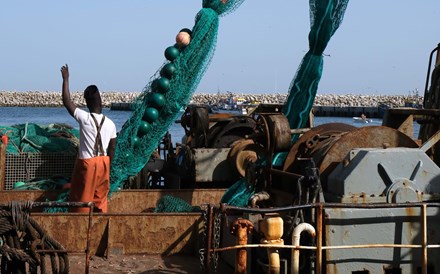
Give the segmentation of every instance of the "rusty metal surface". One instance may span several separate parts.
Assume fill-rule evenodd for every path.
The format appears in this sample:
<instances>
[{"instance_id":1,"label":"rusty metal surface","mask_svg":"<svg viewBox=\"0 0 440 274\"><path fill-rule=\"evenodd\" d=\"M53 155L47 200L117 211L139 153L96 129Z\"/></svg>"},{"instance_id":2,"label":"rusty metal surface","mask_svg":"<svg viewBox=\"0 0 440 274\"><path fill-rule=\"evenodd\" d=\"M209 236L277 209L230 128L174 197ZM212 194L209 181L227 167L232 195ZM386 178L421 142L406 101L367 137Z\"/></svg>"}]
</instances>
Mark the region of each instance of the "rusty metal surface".
<instances>
[{"instance_id":1,"label":"rusty metal surface","mask_svg":"<svg viewBox=\"0 0 440 274\"><path fill-rule=\"evenodd\" d=\"M283 170L292 172L301 173L302 166L297 158L312 158L319 169L321 174L321 180L325 188L327 176L344 158L352 148L374 148L397 147L404 147L417 148L418 144L410 137L403 133L393 128L382 126L369 126L358 128L343 124L325 124L312 129L303 135L290 150L284 165Z\"/></svg>"},{"instance_id":2,"label":"rusty metal surface","mask_svg":"<svg viewBox=\"0 0 440 274\"><path fill-rule=\"evenodd\" d=\"M243 150L246 146L250 145L254 145L256 143L251 139L242 139L244 140L239 140L233 143L233 144L230 151L229 150L228 158L231 159L235 158L239 152ZM231 163L235 164L235 160Z\"/></svg>"},{"instance_id":3,"label":"rusty metal surface","mask_svg":"<svg viewBox=\"0 0 440 274\"><path fill-rule=\"evenodd\" d=\"M412 115L409 115L400 125L397 129L401 132L404 133L410 137L413 137L414 135L414 126L413 128L414 123L414 119Z\"/></svg>"},{"instance_id":4,"label":"rusty metal surface","mask_svg":"<svg viewBox=\"0 0 440 274\"><path fill-rule=\"evenodd\" d=\"M403 133L395 129L382 126L367 126L353 130L342 136L329 148L327 150L324 157L321 162L315 162L319 167L321 174L325 176L340 162L346 157L352 148L375 148L398 147L418 148L418 144L410 137Z\"/></svg>"},{"instance_id":5,"label":"rusty metal surface","mask_svg":"<svg viewBox=\"0 0 440 274\"><path fill-rule=\"evenodd\" d=\"M384 149L380 148L353 148L344 159L342 163L338 164L329 175L327 181L327 186L326 201L338 201L337 197L351 197L350 202L369 202L396 203L423 201L434 201L439 198L433 194L440 193L440 181L438 176L440 169L424 152L417 148L394 147ZM328 194L333 194L332 197Z\"/></svg>"},{"instance_id":6,"label":"rusty metal surface","mask_svg":"<svg viewBox=\"0 0 440 274\"><path fill-rule=\"evenodd\" d=\"M201 205L207 203L218 204L226 189L191 189L169 190L161 189L163 190L124 190L116 192L113 194L109 201L109 213L116 213L120 212L129 213L138 213L151 211L151 209L156 207L157 202L161 197L169 195L175 197L180 198L192 205Z\"/></svg>"},{"instance_id":7,"label":"rusty metal surface","mask_svg":"<svg viewBox=\"0 0 440 274\"><path fill-rule=\"evenodd\" d=\"M247 163L251 162L255 162L259 159L263 157L265 152L263 147L254 143L254 141L250 139L242 139L244 140L239 140L234 143L228 155L228 160L235 169L234 171L238 172L238 175L245 176L246 167Z\"/></svg>"},{"instance_id":8,"label":"rusty metal surface","mask_svg":"<svg viewBox=\"0 0 440 274\"><path fill-rule=\"evenodd\" d=\"M232 180L237 177L228 160L227 159L228 153L229 155L230 148L201 148L197 149L194 149L195 173L195 179L197 183L204 182L227 182Z\"/></svg>"},{"instance_id":9,"label":"rusty metal surface","mask_svg":"<svg viewBox=\"0 0 440 274\"><path fill-rule=\"evenodd\" d=\"M230 233L237 237L236 244L239 245L244 245L248 243L248 234L252 233L253 227L253 223L247 219L243 219L239 218L233 222L230 226ZM241 248L236 251L236 258L235 273L247 273L247 252L246 248Z\"/></svg>"},{"instance_id":10,"label":"rusty metal surface","mask_svg":"<svg viewBox=\"0 0 440 274\"><path fill-rule=\"evenodd\" d=\"M56 240L68 250L80 252L85 252L87 245L87 233L89 218L88 214L81 214L55 213L51 214L39 213L34 213L31 217L46 231L48 235ZM95 216L92 223L91 238L91 254L95 254L98 246L104 234L106 223L101 217Z\"/></svg>"},{"instance_id":11,"label":"rusty metal surface","mask_svg":"<svg viewBox=\"0 0 440 274\"><path fill-rule=\"evenodd\" d=\"M266 120L268 124L269 130L271 134L273 149L274 152L281 151L285 151L289 149L291 145L291 132L289 122L285 115L267 115Z\"/></svg>"},{"instance_id":12,"label":"rusty metal surface","mask_svg":"<svg viewBox=\"0 0 440 274\"><path fill-rule=\"evenodd\" d=\"M206 203L218 204L226 189L175 189L171 190L165 189L150 189L148 190L123 190L113 193L109 200L109 213L116 213L120 212L129 213L138 213L151 211L152 208L156 207L156 204L159 199L164 196L169 195L180 198L192 205L200 205ZM26 201L43 202L47 199L53 201L57 199L61 191L41 191L37 190L25 191L16 191L11 190L7 191L0 191L0 201L3 203L7 203L13 201ZM41 212L42 208L34 208L32 212Z\"/></svg>"},{"instance_id":13,"label":"rusty metal surface","mask_svg":"<svg viewBox=\"0 0 440 274\"><path fill-rule=\"evenodd\" d=\"M425 152L426 152L430 149L436 144L440 141L440 130L433 135L425 142L423 144L420 149Z\"/></svg>"},{"instance_id":14,"label":"rusty metal surface","mask_svg":"<svg viewBox=\"0 0 440 274\"><path fill-rule=\"evenodd\" d=\"M165 214L161 214L139 215L130 217L122 215L111 216L109 223L108 238L110 249L114 246L123 246L124 254L130 254L143 253L169 255L177 253L195 254L199 245L199 235L201 223L201 214L188 213L174 214Z\"/></svg>"},{"instance_id":15,"label":"rusty metal surface","mask_svg":"<svg viewBox=\"0 0 440 274\"><path fill-rule=\"evenodd\" d=\"M199 244L199 234L201 222L201 215L197 213L181 213L177 214L165 213L145 213L143 214L102 214L94 215L92 220L91 239L90 244L91 254L104 255L105 252L125 254L154 254L169 255L177 253L190 254L195 254ZM88 214L56 214L34 213L32 216L48 234L63 245L68 251L85 252L87 241Z\"/></svg>"},{"instance_id":16,"label":"rusty metal surface","mask_svg":"<svg viewBox=\"0 0 440 274\"><path fill-rule=\"evenodd\" d=\"M313 128L307 132L302 135L292 147L289 152L284 163L283 170L292 172L296 171L294 164L297 160L298 157L309 157L308 148L307 142L315 136L320 135L329 135L337 133L348 132L357 128L354 126L342 123L330 123L328 124L324 124Z\"/></svg>"},{"instance_id":17,"label":"rusty metal surface","mask_svg":"<svg viewBox=\"0 0 440 274\"><path fill-rule=\"evenodd\" d=\"M0 201L3 203L8 203L12 201L26 201L43 202L47 200L52 201L57 200L58 195L62 193L62 191L52 190L53 191L31 190L25 190L21 191L15 190L8 190L4 191L0 191ZM36 208L32 211L41 211L41 208Z\"/></svg>"},{"instance_id":18,"label":"rusty metal surface","mask_svg":"<svg viewBox=\"0 0 440 274\"><path fill-rule=\"evenodd\" d=\"M210 128L208 137L209 141L209 147L216 148L229 148L232 143L240 139L245 139L245 136L250 135L254 132L255 127L256 123L254 119L250 117L235 117L230 121L227 124L221 123L215 125Z\"/></svg>"},{"instance_id":19,"label":"rusty metal surface","mask_svg":"<svg viewBox=\"0 0 440 274\"><path fill-rule=\"evenodd\" d=\"M371 209L324 209L325 216L324 227L324 246L391 244L413 245L422 244L423 227L421 223L421 209L416 207L407 208ZM419 273L422 266L422 251L418 248L379 248L329 249L325 250L325 260L323 264L327 274L346 273L353 273L357 271L368 271L365 273L394 273L393 269L398 273ZM437 231L439 225L438 208L427 208L427 225L428 244L436 244L440 241ZM434 270L440 269L440 248L429 249L428 265ZM438 273L433 271L427 273Z\"/></svg>"},{"instance_id":20,"label":"rusty metal surface","mask_svg":"<svg viewBox=\"0 0 440 274\"><path fill-rule=\"evenodd\" d=\"M414 115L407 111L401 111L404 110L410 110L413 108L403 108L405 109L400 109L400 111L393 111L397 109L388 109L385 113L383 119L382 125L385 126L397 129L411 137L414 135L413 123L414 121Z\"/></svg>"}]
</instances>

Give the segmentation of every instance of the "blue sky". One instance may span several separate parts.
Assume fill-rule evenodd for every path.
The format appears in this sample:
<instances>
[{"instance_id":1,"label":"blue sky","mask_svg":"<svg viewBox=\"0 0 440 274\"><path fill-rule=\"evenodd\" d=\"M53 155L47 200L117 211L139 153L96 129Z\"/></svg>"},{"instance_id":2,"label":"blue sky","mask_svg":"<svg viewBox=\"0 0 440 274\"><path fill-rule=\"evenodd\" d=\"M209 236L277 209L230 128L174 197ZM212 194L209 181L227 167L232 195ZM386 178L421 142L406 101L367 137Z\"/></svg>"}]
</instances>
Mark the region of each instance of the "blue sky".
<instances>
[{"instance_id":1,"label":"blue sky","mask_svg":"<svg viewBox=\"0 0 440 274\"><path fill-rule=\"evenodd\" d=\"M165 48L173 44L176 34L181 28L193 28L195 14L200 10L202 1L190 0L93 0L52 1L17 0L1 2L0 13L0 90L17 91L59 91L61 86L60 66L69 63L71 75L71 91L80 91L93 82L103 91L141 91L165 60L163 53ZM335 94L406 95L418 88L422 96L424 90L429 54L440 41L440 30L438 22L440 15L440 2L436 0L351 0L342 23L325 50L324 69L317 94ZM236 11L221 18L217 45L214 57L196 92L211 93L231 91L238 93L287 93L289 86L308 47L307 35L310 28L308 0L246 0Z\"/></svg>"}]
</instances>

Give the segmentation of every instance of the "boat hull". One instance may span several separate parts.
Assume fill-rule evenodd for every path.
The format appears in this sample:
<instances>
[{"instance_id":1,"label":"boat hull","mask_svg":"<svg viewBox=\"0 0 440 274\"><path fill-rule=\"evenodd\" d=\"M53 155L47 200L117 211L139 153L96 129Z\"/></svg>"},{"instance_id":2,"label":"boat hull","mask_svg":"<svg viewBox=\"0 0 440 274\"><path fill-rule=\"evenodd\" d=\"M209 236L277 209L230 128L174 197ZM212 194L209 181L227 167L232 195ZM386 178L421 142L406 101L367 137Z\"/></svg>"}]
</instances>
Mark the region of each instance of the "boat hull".
<instances>
[{"instance_id":1,"label":"boat hull","mask_svg":"<svg viewBox=\"0 0 440 274\"><path fill-rule=\"evenodd\" d=\"M161 255L184 254L195 255L200 247L199 241L203 223L203 215L197 212L185 213L154 213L153 210L160 198L168 195L182 199L192 205L200 205L208 203L218 204L224 193L224 189L189 189L187 190L122 190L112 196L109 202L109 212L105 214L93 214L89 220L89 214L73 213L43 213L41 209L34 208L31 216L47 233L72 253L84 253L89 245L90 254L99 255L122 254L156 254ZM48 197L56 197L57 192L45 191L0 191L0 199L4 203L22 200L43 201Z\"/></svg>"}]
</instances>

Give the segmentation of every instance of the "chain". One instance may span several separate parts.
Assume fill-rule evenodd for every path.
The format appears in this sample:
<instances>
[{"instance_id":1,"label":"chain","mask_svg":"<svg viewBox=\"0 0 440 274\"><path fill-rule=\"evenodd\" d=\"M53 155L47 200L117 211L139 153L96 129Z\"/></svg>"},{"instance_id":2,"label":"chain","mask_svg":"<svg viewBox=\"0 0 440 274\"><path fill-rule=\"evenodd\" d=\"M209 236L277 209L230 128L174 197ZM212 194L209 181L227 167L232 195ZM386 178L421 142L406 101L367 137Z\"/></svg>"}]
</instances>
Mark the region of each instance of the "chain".
<instances>
[{"instance_id":1,"label":"chain","mask_svg":"<svg viewBox=\"0 0 440 274\"><path fill-rule=\"evenodd\" d=\"M205 204L203 205L201 205L203 222L202 224L201 233L201 242L203 246L203 247L199 249L200 269L201 267L202 274L205 269L205 246L207 231L207 225L206 225L208 221L207 218L207 205Z\"/></svg>"},{"instance_id":2,"label":"chain","mask_svg":"<svg viewBox=\"0 0 440 274\"><path fill-rule=\"evenodd\" d=\"M214 222L214 244L213 244L215 249L219 248L220 246L221 220L221 214L219 213L217 213ZM219 255L217 251L213 252L214 269L214 273L217 273L218 261Z\"/></svg>"}]
</instances>

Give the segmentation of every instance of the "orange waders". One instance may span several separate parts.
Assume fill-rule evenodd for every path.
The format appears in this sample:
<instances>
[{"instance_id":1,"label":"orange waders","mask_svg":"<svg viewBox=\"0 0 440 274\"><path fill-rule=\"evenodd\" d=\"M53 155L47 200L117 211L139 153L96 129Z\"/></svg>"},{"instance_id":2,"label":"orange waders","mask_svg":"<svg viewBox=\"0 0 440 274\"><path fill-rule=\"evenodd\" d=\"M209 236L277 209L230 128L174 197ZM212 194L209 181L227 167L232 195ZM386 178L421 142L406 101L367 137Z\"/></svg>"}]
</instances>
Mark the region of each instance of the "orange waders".
<instances>
[{"instance_id":1,"label":"orange waders","mask_svg":"<svg viewBox=\"0 0 440 274\"><path fill-rule=\"evenodd\" d=\"M95 157L87 159L76 159L75 165L71 181L70 202L89 202L93 201L98 212L106 213L108 210L108 200L107 196L109 192L110 166L110 156L105 156L103 149L100 132L100 130L105 119L104 116L99 126L95 118L91 113L91 115L97 128L97 135L94 150ZM73 207L68 211L73 212L89 212L89 208L75 208Z\"/></svg>"}]
</instances>

